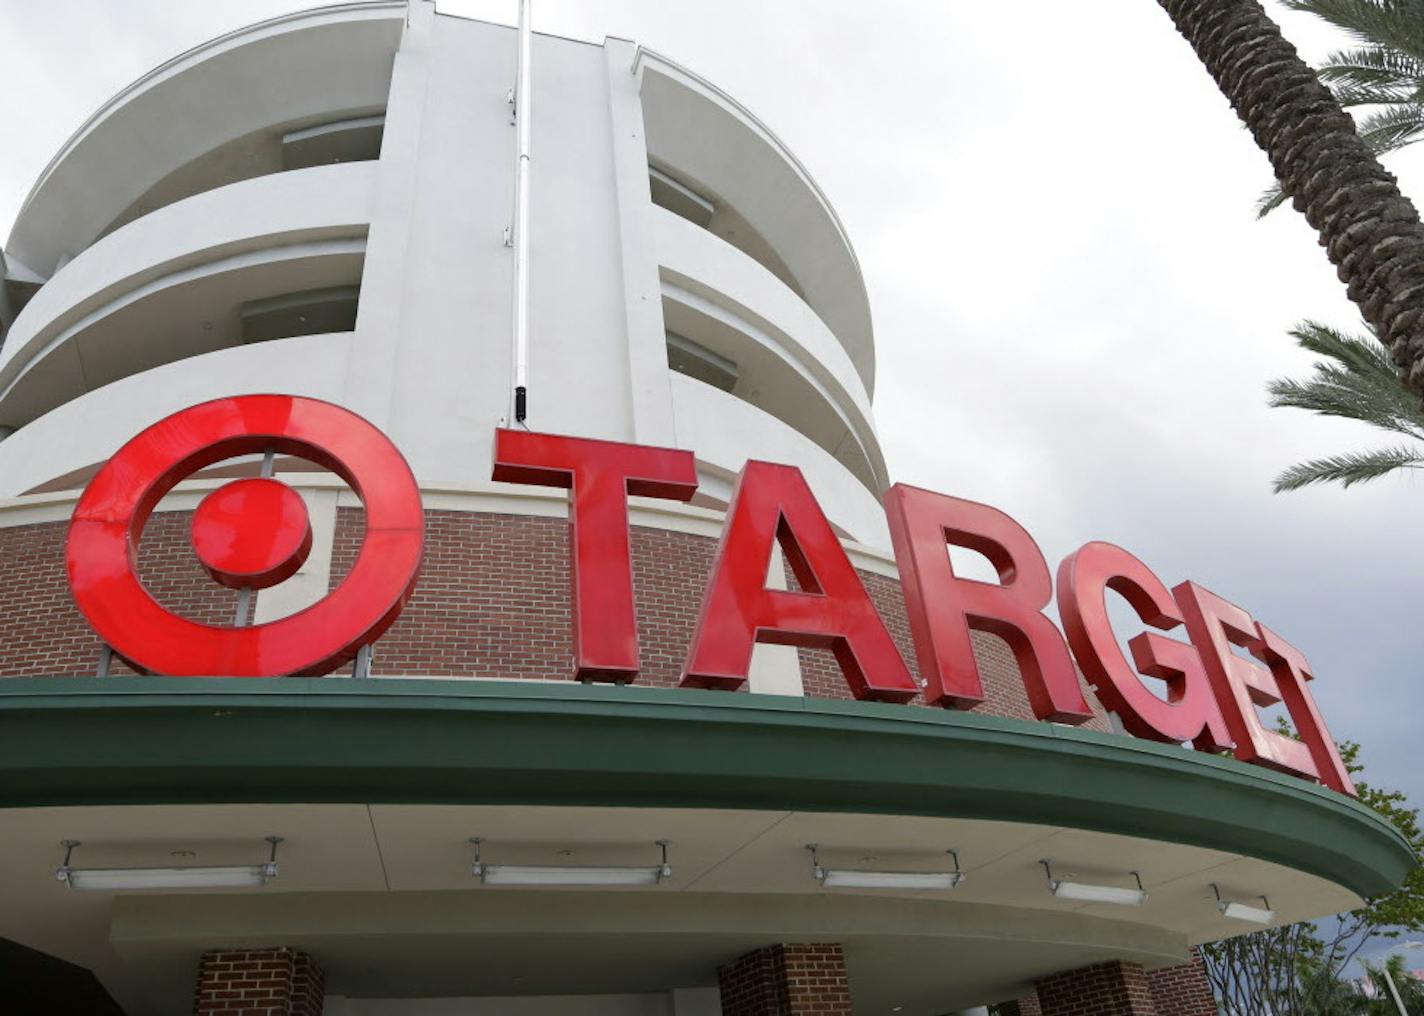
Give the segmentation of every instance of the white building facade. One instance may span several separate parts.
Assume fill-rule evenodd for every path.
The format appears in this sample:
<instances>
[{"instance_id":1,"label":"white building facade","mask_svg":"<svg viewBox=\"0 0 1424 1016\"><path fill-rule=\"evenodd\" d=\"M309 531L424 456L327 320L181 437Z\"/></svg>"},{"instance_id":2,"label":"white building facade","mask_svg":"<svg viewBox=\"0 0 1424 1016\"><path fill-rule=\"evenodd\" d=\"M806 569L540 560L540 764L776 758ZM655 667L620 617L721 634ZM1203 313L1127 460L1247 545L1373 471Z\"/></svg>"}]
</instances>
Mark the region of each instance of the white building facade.
<instances>
[{"instance_id":1,"label":"white building facade","mask_svg":"<svg viewBox=\"0 0 1424 1016\"><path fill-rule=\"evenodd\" d=\"M103 461L127 434L202 397L277 390L341 403L384 429L406 453L423 489L473 491L489 488L491 430L510 415L512 259L506 240L513 208L512 32L478 22L436 15L430 3L349 4L282 19L211 43L160 68L112 100L55 158L26 202L6 250L10 293L23 300L27 279L46 282L10 327L0 360L0 425L22 431L0 448L0 496L20 495ZM800 464L836 525L858 541L886 545L878 494L888 481L871 414L875 359L868 302L851 243L821 191L774 135L732 99L678 65L621 39L595 45L542 35L535 38L531 248L530 428L696 450L707 498L722 501L747 452Z\"/></svg>"},{"instance_id":2,"label":"white building facade","mask_svg":"<svg viewBox=\"0 0 1424 1016\"><path fill-rule=\"evenodd\" d=\"M913 659L881 497L890 482L873 420L875 352L868 295L847 233L805 168L755 115L698 75L629 41L533 38L528 428L695 452L699 488L690 504L634 498L631 510L644 672L632 688L570 683L566 492L491 481L493 434L511 423L515 30L439 14L431 0L371 0L285 16L216 39L159 67L95 112L36 181L5 246L0 306L0 584L0 802L10 829L0 873L0 952L47 1011L172 1013L360 1016L700 1016L792 1012L941 1014L1020 998L1020 1012L1067 1013L1112 979L1159 1006L1099 1011L1207 1016L1192 946L1245 930L1217 908L1210 886L1270 900L1277 923L1344 909L1401 875L1404 849L1379 820L1338 794L1244 765L1114 734L1102 709L1078 732L1034 720L1012 652L990 637L975 642L988 698L976 713L854 702L826 653L758 645L746 697L674 687L734 482L749 457L794 465L804 476L908 659ZM64 584L63 529L84 486L125 442L160 419L205 400L265 392L310 397L348 408L380 428L410 461L426 511L426 560L416 598L374 653L369 680L126 677L74 612ZM274 468L307 502L314 549L296 576L256 596L253 623L291 615L328 595L360 543L360 501L337 477L281 456ZM182 527L203 494L258 465L246 460L187 479L161 505L137 555L154 595L215 625L233 615L231 591L200 588ZM75 867L244 864L279 835L281 876L250 892L81 892L48 877L72 840ZM654 866L667 840L671 871L638 888L497 887L472 878L474 837L487 864ZM832 868L968 873L964 885L833 890L812 874L809 843ZM1071 878L1147 885L1132 908L1047 892L1043 859ZM794 582L773 554L767 584Z\"/></svg>"}]
</instances>

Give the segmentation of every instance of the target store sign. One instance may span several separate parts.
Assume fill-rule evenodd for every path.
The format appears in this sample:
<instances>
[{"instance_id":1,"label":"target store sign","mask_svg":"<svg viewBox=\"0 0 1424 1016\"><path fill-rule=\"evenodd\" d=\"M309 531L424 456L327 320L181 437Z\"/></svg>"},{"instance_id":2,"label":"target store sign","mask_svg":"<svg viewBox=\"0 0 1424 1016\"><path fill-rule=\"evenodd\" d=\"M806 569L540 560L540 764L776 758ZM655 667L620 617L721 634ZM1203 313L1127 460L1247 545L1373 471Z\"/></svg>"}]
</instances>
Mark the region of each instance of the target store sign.
<instances>
[{"instance_id":1,"label":"target store sign","mask_svg":"<svg viewBox=\"0 0 1424 1016\"><path fill-rule=\"evenodd\" d=\"M1234 755L1353 795L1353 785L1309 690L1312 673L1302 653L1243 609L1188 580L1170 589L1139 559L1110 543L1090 542L1061 562L1055 591L1063 632L1043 612L1055 595L1053 575L1035 541L1014 519L992 507L897 483L883 497L923 686L917 683L798 468L750 460L737 479L682 676L682 686L734 690L746 683L756 642L830 649L856 698L970 709L985 697L970 633L991 632L1012 647L1035 716L1074 725L1092 718L1073 660L1104 703L1135 736ZM152 426L124 446L91 481L75 509L66 549L70 584L78 606L102 639L139 671L167 675L279 676L329 674L390 628L415 588L423 547L423 511L417 483L399 450L373 425L342 408L298 396L262 395L221 399L184 410ZM159 500L184 478L226 458L270 451L306 459L339 474L365 506L366 532L357 560L345 579L319 603L283 619L250 626L209 626L174 615L149 595L135 571L144 524ZM688 501L698 489L694 456L688 451L511 430L496 431L494 480L569 489L575 675L584 680L635 681L640 661L626 501L629 495ZM294 575L311 548L311 528L300 496L277 479L246 477L209 493L192 516L193 550L214 581L236 589L263 589ZM1001 581L989 583L956 576L947 549L951 544L977 551L993 563ZM1121 649L1106 609L1109 589L1127 600L1145 627ZM772 546L780 545L801 591L765 587ZM1297 741L1264 726L1258 709L1283 702L1300 737Z\"/></svg>"}]
</instances>

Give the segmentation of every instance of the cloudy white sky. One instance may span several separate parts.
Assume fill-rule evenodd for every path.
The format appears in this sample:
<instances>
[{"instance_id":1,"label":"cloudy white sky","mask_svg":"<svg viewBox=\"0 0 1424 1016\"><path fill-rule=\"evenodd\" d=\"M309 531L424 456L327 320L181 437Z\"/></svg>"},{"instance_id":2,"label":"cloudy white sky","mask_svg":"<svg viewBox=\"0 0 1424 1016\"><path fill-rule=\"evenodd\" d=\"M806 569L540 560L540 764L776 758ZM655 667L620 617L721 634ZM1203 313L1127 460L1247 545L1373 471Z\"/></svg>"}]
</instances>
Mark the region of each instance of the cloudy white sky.
<instances>
[{"instance_id":1,"label":"cloudy white sky","mask_svg":"<svg viewBox=\"0 0 1424 1016\"><path fill-rule=\"evenodd\" d=\"M1337 736L1364 741L1371 777L1424 800L1418 741L1423 694L1417 646L1424 539L1418 537L1424 486L1408 476L1361 488L1272 495L1269 478L1296 459L1381 443L1367 428L1265 407L1266 381L1309 367L1284 331L1304 316L1347 327L1359 320L1303 219L1287 209L1258 224L1251 203L1270 177L1267 164L1154 0L1027 0L1012 4L895 0L536 0L536 29L594 39L610 34L633 38L703 73L753 109L803 159L845 221L869 281L879 347L877 415L894 478L998 505L1027 525L1053 564L1087 539L1106 539L1131 549L1171 584L1190 577L1245 607L1305 650L1317 671L1316 693ZM308 5L297 0L8 0L0 4L0 62L11 92L0 162L0 229L6 232L29 186L64 139L109 95L174 53L241 24ZM1311 19L1273 9L1290 37L1313 59L1342 40ZM440 0L445 12L510 21L513 0ZM1424 200L1424 153L1393 162L1406 191Z\"/></svg>"}]
</instances>

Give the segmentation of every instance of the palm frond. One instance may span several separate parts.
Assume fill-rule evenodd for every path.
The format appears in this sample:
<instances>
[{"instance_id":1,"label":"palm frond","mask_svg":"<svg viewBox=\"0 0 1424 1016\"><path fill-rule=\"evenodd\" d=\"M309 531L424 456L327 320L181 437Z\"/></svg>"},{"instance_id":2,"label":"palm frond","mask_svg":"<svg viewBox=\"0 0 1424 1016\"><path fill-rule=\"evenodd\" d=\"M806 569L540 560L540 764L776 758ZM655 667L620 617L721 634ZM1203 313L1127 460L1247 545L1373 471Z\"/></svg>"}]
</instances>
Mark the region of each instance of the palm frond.
<instances>
[{"instance_id":1,"label":"palm frond","mask_svg":"<svg viewBox=\"0 0 1424 1016\"><path fill-rule=\"evenodd\" d=\"M1352 335L1306 320L1290 332L1301 347L1324 358L1313 366L1313 373L1303 379L1277 379L1269 385L1270 405L1305 410L1322 415L1356 420L1424 442L1424 405L1402 384L1388 351L1371 335Z\"/></svg>"},{"instance_id":2,"label":"palm frond","mask_svg":"<svg viewBox=\"0 0 1424 1016\"><path fill-rule=\"evenodd\" d=\"M1362 106L1381 106L1416 105L1414 93L1405 94L1403 89L1390 89L1378 86L1366 86L1354 84L1333 84L1331 88L1336 100L1342 108L1350 109Z\"/></svg>"},{"instance_id":3,"label":"palm frond","mask_svg":"<svg viewBox=\"0 0 1424 1016\"><path fill-rule=\"evenodd\" d=\"M1290 199L1284 192L1279 183L1265 189L1258 198L1255 207L1257 218L1263 218Z\"/></svg>"},{"instance_id":4,"label":"palm frond","mask_svg":"<svg viewBox=\"0 0 1424 1016\"><path fill-rule=\"evenodd\" d=\"M1301 409L1321 415L1354 420L1424 440L1411 429L1399 425L1389 406L1381 406L1370 391L1361 391L1359 385L1342 372L1326 369L1307 380L1279 379L1270 384L1270 406Z\"/></svg>"},{"instance_id":5,"label":"palm frond","mask_svg":"<svg viewBox=\"0 0 1424 1016\"><path fill-rule=\"evenodd\" d=\"M1383 45L1371 45L1365 47L1331 53L1317 69L1318 76L1342 98L1356 90L1363 95L1376 94L1375 102L1396 102L1411 99L1424 83L1424 59Z\"/></svg>"},{"instance_id":6,"label":"palm frond","mask_svg":"<svg viewBox=\"0 0 1424 1016\"><path fill-rule=\"evenodd\" d=\"M1398 388L1396 369L1388 350L1371 334L1352 335L1312 320L1305 320L1288 332L1304 350L1333 360L1356 373L1395 381Z\"/></svg>"},{"instance_id":7,"label":"palm frond","mask_svg":"<svg viewBox=\"0 0 1424 1016\"><path fill-rule=\"evenodd\" d=\"M1314 484L1337 482L1346 487L1376 479L1400 469L1414 469L1424 467L1424 450L1399 447L1361 453L1351 453L1299 463L1290 467L1275 478L1273 488L1276 493L1298 490Z\"/></svg>"},{"instance_id":8,"label":"palm frond","mask_svg":"<svg viewBox=\"0 0 1424 1016\"><path fill-rule=\"evenodd\" d=\"M1365 117L1358 126L1358 134L1377 155L1397 150L1415 142L1424 134L1424 106L1410 104L1389 108Z\"/></svg>"},{"instance_id":9,"label":"palm frond","mask_svg":"<svg viewBox=\"0 0 1424 1016\"><path fill-rule=\"evenodd\" d=\"M1362 43L1382 45L1424 59L1424 5L1418 0L1282 0L1289 9L1313 14L1353 36Z\"/></svg>"}]
</instances>

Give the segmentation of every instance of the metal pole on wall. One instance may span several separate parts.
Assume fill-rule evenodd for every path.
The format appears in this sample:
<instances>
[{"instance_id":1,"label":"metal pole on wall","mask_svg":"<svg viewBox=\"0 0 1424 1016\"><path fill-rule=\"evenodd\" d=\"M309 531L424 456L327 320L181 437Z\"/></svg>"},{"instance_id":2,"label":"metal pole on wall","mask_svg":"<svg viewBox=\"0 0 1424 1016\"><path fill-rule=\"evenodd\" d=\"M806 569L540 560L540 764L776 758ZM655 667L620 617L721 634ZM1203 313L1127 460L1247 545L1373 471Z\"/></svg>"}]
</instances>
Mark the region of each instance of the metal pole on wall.
<instances>
[{"instance_id":1,"label":"metal pole on wall","mask_svg":"<svg viewBox=\"0 0 1424 1016\"><path fill-rule=\"evenodd\" d=\"M522 424L527 415L529 284L529 251L528 236L532 122L531 50L531 0L519 0L517 76L514 97L515 120L517 132L517 151L514 216L511 233L514 257L513 342L514 382L512 419Z\"/></svg>"}]
</instances>

